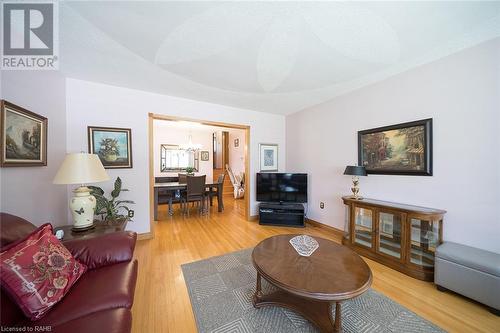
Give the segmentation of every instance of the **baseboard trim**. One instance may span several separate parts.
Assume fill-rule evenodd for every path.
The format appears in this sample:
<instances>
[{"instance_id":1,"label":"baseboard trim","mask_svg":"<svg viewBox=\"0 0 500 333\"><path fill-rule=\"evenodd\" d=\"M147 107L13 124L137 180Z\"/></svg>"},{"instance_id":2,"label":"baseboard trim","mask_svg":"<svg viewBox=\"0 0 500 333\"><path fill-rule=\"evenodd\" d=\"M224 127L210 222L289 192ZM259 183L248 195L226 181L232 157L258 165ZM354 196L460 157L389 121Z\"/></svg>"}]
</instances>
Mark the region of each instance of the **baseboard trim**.
<instances>
[{"instance_id":1,"label":"baseboard trim","mask_svg":"<svg viewBox=\"0 0 500 333\"><path fill-rule=\"evenodd\" d=\"M258 221L259 219L259 215L252 215L254 216L250 216L249 221Z\"/></svg>"},{"instance_id":2,"label":"baseboard trim","mask_svg":"<svg viewBox=\"0 0 500 333\"><path fill-rule=\"evenodd\" d=\"M138 234L137 239L140 240L146 240L153 239L153 234L150 232L146 232L148 233L142 233Z\"/></svg>"},{"instance_id":3,"label":"baseboard trim","mask_svg":"<svg viewBox=\"0 0 500 333\"><path fill-rule=\"evenodd\" d=\"M330 231L336 234L337 236L342 237L344 236L344 231L334 227L327 225L311 219L310 218L306 218L306 225L307 223L314 227L316 227Z\"/></svg>"}]
</instances>

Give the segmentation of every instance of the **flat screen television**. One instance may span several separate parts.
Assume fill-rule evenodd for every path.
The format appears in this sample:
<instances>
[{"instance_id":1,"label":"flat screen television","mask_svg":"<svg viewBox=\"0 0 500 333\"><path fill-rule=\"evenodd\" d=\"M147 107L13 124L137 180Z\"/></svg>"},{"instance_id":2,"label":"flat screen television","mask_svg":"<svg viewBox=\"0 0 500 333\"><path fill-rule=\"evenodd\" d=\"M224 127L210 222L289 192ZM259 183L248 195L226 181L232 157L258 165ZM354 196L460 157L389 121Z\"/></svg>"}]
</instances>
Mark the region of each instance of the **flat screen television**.
<instances>
[{"instance_id":1,"label":"flat screen television","mask_svg":"<svg viewBox=\"0 0 500 333\"><path fill-rule=\"evenodd\" d=\"M303 173L257 173L257 201L264 202L303 203L307 203L307 174Z\"/></svg>"}]
</instances>

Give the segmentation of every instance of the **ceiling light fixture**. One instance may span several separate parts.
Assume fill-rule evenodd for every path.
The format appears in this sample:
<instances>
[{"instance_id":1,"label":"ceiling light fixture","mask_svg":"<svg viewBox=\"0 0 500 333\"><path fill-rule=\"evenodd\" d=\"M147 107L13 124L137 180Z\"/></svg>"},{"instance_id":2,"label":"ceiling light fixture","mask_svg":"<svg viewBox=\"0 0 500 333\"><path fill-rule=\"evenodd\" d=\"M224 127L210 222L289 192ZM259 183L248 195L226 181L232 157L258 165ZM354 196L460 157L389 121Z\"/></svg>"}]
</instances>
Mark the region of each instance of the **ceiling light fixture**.
<instances>
[{"instance_id":1,"label":"ceiling light fixture","mask_svg":"<svg viewBox=\"0 0 500 333\"><path fill-rule=\"evenodd\" d=\"M192 136L190 132L189 136L188 143L179 145L180 149L187 151L197 151L201 149L202 147L202 145L200 144L196 144L192 142Z\"/></svg>"}]
</instances>

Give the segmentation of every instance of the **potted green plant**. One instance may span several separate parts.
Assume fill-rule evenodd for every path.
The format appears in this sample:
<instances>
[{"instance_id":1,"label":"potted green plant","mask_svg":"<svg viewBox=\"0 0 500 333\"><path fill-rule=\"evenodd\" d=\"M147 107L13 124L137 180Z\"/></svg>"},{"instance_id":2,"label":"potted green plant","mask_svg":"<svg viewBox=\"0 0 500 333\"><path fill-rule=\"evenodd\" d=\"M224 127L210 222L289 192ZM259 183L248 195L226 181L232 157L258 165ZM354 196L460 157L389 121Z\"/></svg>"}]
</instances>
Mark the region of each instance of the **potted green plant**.
<instances>
[{"instance_id":1,"label":"potted green plant","mask_svg":"<svg viewBox=\"0 0 500 333\"><path fill-rule=\"evenodd\" d=\"M192 176L194 175L195 168L193 167L186 167L185 170L187 175Z\"/></svg>"},{"instance_id":2,"label":"potted green plant","mask_svg":"<svg viewBox=\"0 0 500 333\"><path fill-rule=\"evenodd\" d=\"M101 219L104 221L117 221L129 218L128 217L128 213L131 210L123 204L135 204L135 202L130 200L116 200L122 191L128 191L128 189L122 188L122 181L118 176L114 183L114 188L111 192L111 198L107 198L104 196L104 192L100 187L94 186L87 186L91 189L91 193L96 199L95 215L101 215ZM122 211L126 211L127 213L126 215L119 213Z\"/></svg>"},{"instance_id":3,"label":"potted green plant","mask_svg":"<svg viewBox=\"0 0 500 333\"><path fill-rule=\"evenodd\" d=\"M111 138L105 138L101 140L100 144L101 146L99 152L107 162L112 162L116 161L119 155L119 153L118 140Z\"/></svg>"}]
</instances>

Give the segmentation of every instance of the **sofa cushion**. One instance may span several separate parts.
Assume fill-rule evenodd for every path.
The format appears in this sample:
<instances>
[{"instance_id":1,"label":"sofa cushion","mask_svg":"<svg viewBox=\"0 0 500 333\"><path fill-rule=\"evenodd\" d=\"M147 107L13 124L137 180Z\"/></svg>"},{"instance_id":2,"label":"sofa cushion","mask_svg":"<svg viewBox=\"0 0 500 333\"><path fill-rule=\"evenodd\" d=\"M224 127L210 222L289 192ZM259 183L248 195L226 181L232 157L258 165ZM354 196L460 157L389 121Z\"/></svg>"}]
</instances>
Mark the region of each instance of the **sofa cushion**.
<instances>
[{"instance_id":1,"label":"sofa cushion","mask_svg":"<svg viewBox=\"0 0 500 333\"><path fill-rule=\"evenodd\" d=\"M79 263L54 235L51 224L44 224L26 237L10 244L0 250L1 285L11 298L21 309L26 316L32 320L39 320L52 307L59 302L86 270L86 266Z\"/></svg>"},{"instance_id":2,"label":"sofa cushion","mask_svg":"<svg viewBox=\"0 0 500 333\"><path fill-rule=\"evenodd\" d=\"M35 226L26 220L16 216L10 214L4 213L0 213L0 248L5 246L20 239L24 238L30 234L37 229Z\"/></svg>"},{"instance_id":3,"label":"sofa cushion","mask_svg":"<svg viewBox=\"0 0 500 333\"><path fill-rule=\"evenodd\" d=\"M88 271L72 289L70 293L60 302L44 317L35 324L39 325L58 325L95 312L121 307L128 308L132 307L137 273L137 261L133 261L107 266L93 270ZM88 332L93 332L89 328Z\"/></svg>"},{"instance_id":4,"label":"sofa cushion","mask_svg":"<svg viewBox=\"0 0 500 333\"><path fill-rule=\"evenodd\" d=\"M43 328L47 327L51 331L45 331L52 333L101 333L115 333L130 332L132 323L132 315L130 310L126 308L119 308L115 309L110 309L96 312L56 325L41 325L37 322L27 322L17 326L18 327L31 327L33 332L42 332Z\"/></svg>"},{"instance_id":5,"label":"sofa cushion","mask_svg":"<svg viewBox=\"0 0 500 333\"><path fill-rule=\"evenodd\" d=\"M500 277L500 254L452 242L445 242L436 249L436 257L449 261L490 274L495 276Z\"/></svg>"}]
</instances>

